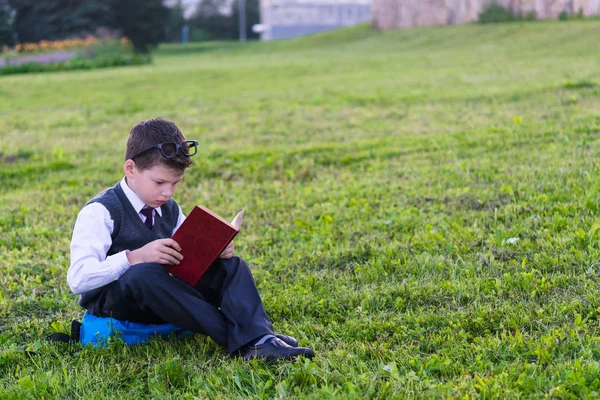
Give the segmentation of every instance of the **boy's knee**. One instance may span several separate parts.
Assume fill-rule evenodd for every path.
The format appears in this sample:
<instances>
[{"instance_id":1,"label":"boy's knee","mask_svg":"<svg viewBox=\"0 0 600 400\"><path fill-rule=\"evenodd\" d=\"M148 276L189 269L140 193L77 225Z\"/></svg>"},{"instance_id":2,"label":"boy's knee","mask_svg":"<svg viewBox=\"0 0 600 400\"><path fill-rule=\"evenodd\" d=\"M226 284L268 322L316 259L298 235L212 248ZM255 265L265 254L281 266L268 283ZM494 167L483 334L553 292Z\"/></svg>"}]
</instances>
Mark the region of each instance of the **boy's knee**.
<instances>
[{"instance_id":1,"label":"boy's knee","mask_svg":"<svg viewBox=\"0 0 600 400\"><path fill-rule=\"evenodd\" d=\"M150 283L153 276L168 274L166 270L161 264L155 263L139 263L131 266L123 275L123 279L130 283Z\"/></svg>"},{"instance_id":2,"label":"boy's knee","mask_svg":"<svg viewBox=\"0 0 600 400\"><path fill-rule=\"evenodd\" d=\"M249 267L245 261L241 258L236 256L234 256L237 260L236 259L239 268L242 268L249 271L250 268Z\"/></svg>"},{"instance_id":3,"label":"boy's knee","mask_svg":"<svg viewBox=\"0 0 600 400\"><path fill-rule=\"evenodd\" d=\"M234 273L232 272L237 272L239 270L249 270L249 268L245 261L241 258L237 256L234 256L228 259L219 259L220 262L223 268L229 272Z\"/></svg>"},{"instance_id":4,"label":"boy's knee","mask_svg":"<svg viewBox=\"0 0 600 400\"><path fill-rule=\"evenodd\" d=\"M236 264L241 264L246 265L243 259L239 257L234 255L229 259L228 260Z\"/></svg>"}]
</instances>

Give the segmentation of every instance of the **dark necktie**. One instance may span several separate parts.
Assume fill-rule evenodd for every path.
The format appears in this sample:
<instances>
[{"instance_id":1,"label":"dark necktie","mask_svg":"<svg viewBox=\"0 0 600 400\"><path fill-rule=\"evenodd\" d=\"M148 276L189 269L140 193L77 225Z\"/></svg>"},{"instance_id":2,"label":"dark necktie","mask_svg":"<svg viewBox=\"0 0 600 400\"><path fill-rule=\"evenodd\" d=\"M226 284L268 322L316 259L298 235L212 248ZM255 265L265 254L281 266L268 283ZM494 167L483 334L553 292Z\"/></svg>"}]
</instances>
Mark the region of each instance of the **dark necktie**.
<instances>
[{"instance_id":1,"label":"dark necktie","mask_svg":"<svg viewBox=\"0 0 600 400\"><path fill-rule=\"evenodd\" d=\"M147 218L144 222L147 228L151 230L153 226L153 214L154 208L145 207L139 212Z\"/></svg>"}]
</instances>

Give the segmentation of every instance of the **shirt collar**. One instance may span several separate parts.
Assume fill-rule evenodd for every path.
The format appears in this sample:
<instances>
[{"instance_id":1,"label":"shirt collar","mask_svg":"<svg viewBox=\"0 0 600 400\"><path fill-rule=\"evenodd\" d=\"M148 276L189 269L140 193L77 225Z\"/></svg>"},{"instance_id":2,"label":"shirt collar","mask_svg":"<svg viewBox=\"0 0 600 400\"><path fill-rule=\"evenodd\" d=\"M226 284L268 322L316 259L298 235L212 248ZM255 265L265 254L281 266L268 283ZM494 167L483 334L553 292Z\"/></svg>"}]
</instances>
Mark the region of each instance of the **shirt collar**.
<instances>
[{"instance_id":1,"label":"shirt collar","mask_svg":"<svg viewBox=\"0 0 600 400\"><path fill-rule=\"evenodd\" d=\"M139 213L146 205L132 189L128 185L124 176L120 182L120 185L127 198L137 213ZM162 217L162 209L163 208L159 207L154 209L158 214L158 215Z\"/></svg>"}]
</instances>

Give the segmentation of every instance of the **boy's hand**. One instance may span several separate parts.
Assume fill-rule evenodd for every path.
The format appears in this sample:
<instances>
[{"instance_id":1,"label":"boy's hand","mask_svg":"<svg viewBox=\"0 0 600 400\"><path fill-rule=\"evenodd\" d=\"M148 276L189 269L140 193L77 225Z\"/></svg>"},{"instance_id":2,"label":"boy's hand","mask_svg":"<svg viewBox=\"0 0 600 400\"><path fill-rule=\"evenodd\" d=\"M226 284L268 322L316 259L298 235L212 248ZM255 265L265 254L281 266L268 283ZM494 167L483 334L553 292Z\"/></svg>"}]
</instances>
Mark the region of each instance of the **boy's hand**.
<instances>
[{"instance_id":1,"label":"boy's hand","mask_svg":"<svg viewBox=\"0 0 600 400\"><path fill-rule=\"evenodd\" d=\"M149 243L143 247L136 250L127 252L126 255L131 265L142 263L153 262L166 265L174 265L179 264L183 256L180 254L181 248L177 242L172 239L169 238L165 239L159 239Z\"/></svg>"},{"instance_id":2,"label":"boy's hand","mask_svg":"<svg viewBox=\"0 0 600 400\"><path fill-rule=\"evenodd\" d=\"M232 258L234 254L234 243L232 240L218 258L227 259Z\"/></svg>"}]
</instances>

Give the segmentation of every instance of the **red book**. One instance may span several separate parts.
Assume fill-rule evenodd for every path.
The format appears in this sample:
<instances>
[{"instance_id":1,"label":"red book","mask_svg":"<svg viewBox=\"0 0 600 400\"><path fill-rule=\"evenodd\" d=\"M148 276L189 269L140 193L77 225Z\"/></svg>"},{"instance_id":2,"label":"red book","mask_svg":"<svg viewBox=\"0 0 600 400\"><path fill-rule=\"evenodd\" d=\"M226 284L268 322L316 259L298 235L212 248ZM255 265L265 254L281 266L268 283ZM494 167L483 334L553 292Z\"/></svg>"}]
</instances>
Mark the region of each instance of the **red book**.
<instances>
[{"instance_id":1,"label":"red book","mask_svg":"<svg viewBox=\"0 0 600 400\"><path fill-rule=\"evenodd\" d=\"M172 237L181 247L183 258L179 264L166 267L171 274L194 286L212 264L239 232L244 214L243 210L236 216L234 220L230 223L203 206L196 206Z\"/></svg>"}]
</instances>

